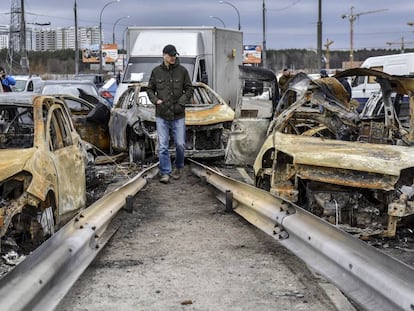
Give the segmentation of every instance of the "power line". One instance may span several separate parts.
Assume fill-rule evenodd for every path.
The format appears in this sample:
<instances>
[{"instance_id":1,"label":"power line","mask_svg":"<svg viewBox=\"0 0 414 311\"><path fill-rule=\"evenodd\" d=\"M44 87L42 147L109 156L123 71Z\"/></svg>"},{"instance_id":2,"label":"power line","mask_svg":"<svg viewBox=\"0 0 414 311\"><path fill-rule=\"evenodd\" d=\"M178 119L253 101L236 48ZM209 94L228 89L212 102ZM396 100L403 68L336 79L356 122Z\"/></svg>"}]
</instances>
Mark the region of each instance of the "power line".
<instances>
[{"instance_id":1,"label":"power line","mask_svg":"<svg viewBox=\"0 0 414 311\"><path fill-rule=\"evenodd\" d=\"M277 9L268 9L268 11L281 11L286 10L294 6L300 2L301 2L301 0L297 0L295 1L291 4L287 6Z\"/></svg>"}]
</instances>

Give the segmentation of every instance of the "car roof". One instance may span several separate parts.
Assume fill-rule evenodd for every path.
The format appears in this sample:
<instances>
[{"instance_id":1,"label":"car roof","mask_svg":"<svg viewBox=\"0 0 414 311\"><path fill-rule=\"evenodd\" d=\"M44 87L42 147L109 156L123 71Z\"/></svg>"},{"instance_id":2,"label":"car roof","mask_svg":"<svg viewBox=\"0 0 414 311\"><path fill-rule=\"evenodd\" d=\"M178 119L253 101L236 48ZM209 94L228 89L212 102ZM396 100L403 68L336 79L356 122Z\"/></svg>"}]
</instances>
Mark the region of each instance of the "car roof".
<instances>
[{"instance_id":1,"label":"car roof","mask_svg":"<svg viewBox=\"0 0 414 311\"><path fill-rule=\"evenodd\" d=\"M18 79L41 79L41 77L37 75L13 75L13 78Z\"/></svg>"},{"instance_id":2,"label":"car roof","mask_svg":"<svg viewBox=\"0 0 414 311\"><path fill-rule=\"evenodd\" d=\"M85 73L83 74L76 74L75 77L74 75L75 79L82 79L99 77L103 77L105 75L101 74L89 73Z\"/></svg>"},{"instance_id":3,"label":"car roof","mask_svg":"<svg viewBox=\"0 0 414 311\"><path fill-rule=\"evenodd\" d=\"M81 80L77 80L73 79L69 80L70 79L61 79L57 80L45 80L45 85L48 84L89 84L95 86L95 84L90 80L85 79Z\"/></svg>"},{"instance_id":4,"label":"car roof","mask_svg":"<svg viewBox=\"0 0 414 311\"><path fill-rule=\"evenodd\" d=\"M42 89L41 93L44 94L68 93L78 96L77 94L70 93L70 89L81 89L87 93L94 96L99 96L98 90L96 86L92 81L88 80L70 80L64 79L66 80L60 79L62 80L46 80L44 84L42 85ZM58 88L60 90L49 90L54 88Z\"/></svg>"},{"instance_id":5,"label":"car roof","mask_svg":"<svg viewBox=\"0 0 414 311\"><path fill-rule=\"evenodd\" d=\"M3 92L5 93L0 93L0 105L7 104L19 104L32 105L33 99L34 97L39 95L32 92Z\"/></svg>"}]
</instances>

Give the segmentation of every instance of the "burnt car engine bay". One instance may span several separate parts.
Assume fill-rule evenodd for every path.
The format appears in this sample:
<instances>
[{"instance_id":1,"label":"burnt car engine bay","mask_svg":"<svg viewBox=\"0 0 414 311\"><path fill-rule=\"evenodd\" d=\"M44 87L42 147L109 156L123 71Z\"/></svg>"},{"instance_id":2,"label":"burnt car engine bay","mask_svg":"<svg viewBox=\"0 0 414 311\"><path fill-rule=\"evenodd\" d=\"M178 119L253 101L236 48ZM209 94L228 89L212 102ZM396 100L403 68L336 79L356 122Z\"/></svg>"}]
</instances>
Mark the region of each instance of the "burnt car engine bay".
<instances>
[{"instance_id":1,"label":"burnt car engine bay","mask_svg":"<svg viewBox=\"0 0 414 311\"><path fill-rule=\"evenodd\" d=\"M409 78L389 76L384 73L360 69L351 69L336 77L319 79L312 81L304 75L296 75L290 82L288 91L284 94L278 104L275 117L268 130L268 137L255 162L256 185L302 206L309 211L342 228L363 238L375 235L395 238L397 226L411 218L414 213L414 155L412 151L413 137L412 122L409 111L414 102L412 95L413 81ZM349 75L370 75L375 76L382 89L381 101L377 97L368 101L360 114L356 110L358 103L350 101L345 90L337 79Z\"/></svg>"},{"instance_id":2,"label":"burnt car engine bay","mask_svg":"<svg viewBox=\"0 0 414 311\"><path fill-rule=\"evenodd\" d=\"M349 100L335 78L326 78L313 81L304 74L299 74L291 79L287 92L282 94L266 134L267 138L258 153L255 162L247 166L257 186L295 203L331 223L375 245L398 245L402 248L411 249L414 242L414 154L411 150L414 139L414 128L409 112L413 105L414 79L406 79L373 72L360 72L348 71L347 75L366 74L375 75L383 90L381 96L374 96L369 100L361 113L356 112L356 103ZM134 86L127 91L113 111L108 126L109 132L119 130L118 136L110 132L111 146L115 152L125 153L131 171L136 170L138 164L156 160L157 143L152 105L133 106L140 102L140 87ZM47 223L54 218L52 226L72 213L61 213L57 218L57 211L51 218L49 207L57 208L55 200L47 193L41 202L25 192L32 180L32 173L23 170L10 173L6 179L0 181L0 219L11 198L17 201L23 196L28 196L33 207L41 206L39 210L29 209L24 221L17 216L8 224L8 234L2 230L2 252L12 249L17 251L20 238L35 245L54 231ZM200 85L198 102L189 107L188 119L187 156L199 158L208 157L219 159L217 166L222 165L230 125L235 116L225 105L220 97ZM36 143L35 132L36 119L31 106L15 107L10 105L0 108L0 150L19 149L22 154ZM103 168L96 163L91 171L86 146L76 151L83 153L85 188L85 194L73 190L71 195L86 198L92 201L101 195L112 179L118 179L117 174L124 175L126 171L118 172L111 168ZM61 152L67 147L73 146L77 138L70 136L75 127L70 121L65 127L56 115L48 121L57 123L45 136L45 142L52 153ZM46 115L38 116L38 121L47 119ZM20 231L19 239L14 240L16 231ZM213 96L216 103L207 102ZM68 133L60 133L52 129L59 129ZM46 139L56 135L59 139ZM95 150L95 156L102 153Z\"/></svg>"}]
</instances>

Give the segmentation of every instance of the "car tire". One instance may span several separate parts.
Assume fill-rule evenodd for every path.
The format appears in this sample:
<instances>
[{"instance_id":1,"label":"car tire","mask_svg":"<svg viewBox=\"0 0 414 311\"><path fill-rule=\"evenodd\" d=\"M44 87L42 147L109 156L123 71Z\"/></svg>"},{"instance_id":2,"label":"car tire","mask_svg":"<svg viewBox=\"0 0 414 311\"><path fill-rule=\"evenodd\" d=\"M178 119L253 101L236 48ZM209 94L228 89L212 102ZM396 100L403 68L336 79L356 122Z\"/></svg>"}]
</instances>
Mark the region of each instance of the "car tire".
<instances>
[{"instance_id":1,"label":"car tire","mask_svg":"<svg viewBox=\"0 0 414 311\"><path fill-rule=\"evenodd\" d=\"M12 221L14 224L19 223L13 228L20 228L14 232L14 237L20 247L26 247L30 249L38 246L55 233L56 229L56 222L55 215L56 207L53 199L49 196L45 201L40 203L37 207L32 206L28 206L23 209L21 213L14 215Z\"/></svg>"},{"instance_id":2,"label":"car tire","mask_svg":"<svg viewBox=\"0 0 414 311\"><path fill-rule=\"evenodd\" d=\"M129 161L130 163L134 163L143 162L145 159L145 145L143 140L138 140L134 141L130 141L129 148Z\"/></svg>"}]
</instances>

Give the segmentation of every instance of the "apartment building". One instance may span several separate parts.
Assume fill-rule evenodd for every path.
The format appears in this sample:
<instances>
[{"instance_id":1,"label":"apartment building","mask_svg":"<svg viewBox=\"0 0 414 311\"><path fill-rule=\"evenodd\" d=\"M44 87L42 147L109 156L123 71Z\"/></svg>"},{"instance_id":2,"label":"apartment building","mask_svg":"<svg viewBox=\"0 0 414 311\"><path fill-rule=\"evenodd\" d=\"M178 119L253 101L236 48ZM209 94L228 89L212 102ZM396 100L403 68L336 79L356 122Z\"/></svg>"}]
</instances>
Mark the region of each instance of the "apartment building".
<instances>
[{"instance_id":1,"label":"apartment building","mask_svg":"<svg viewBox=\"0 0 414 311\"><path fill-rule=\"evenodd\" d=\"M53 51L63 49L75 49L75 27L51 28L27 27L27 50L40 51ZM99 26L93 27L78 27L78 39L79 49L94 44L99 44L100 40L99 31ZM9 25L0 25L0 49L4 48L8 48L9 40Z\"/></svg>"},{"instance_id":2,"label":"apartment building","mask_svg":"<svg viewBox=\"0 0 414 311\"><path fill-rule=\"evenodd\" d=\"M0 49L8 48L9 42L9 26L7 25L0 25Z\"/></svg>"}]
</instances>

